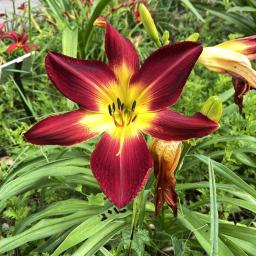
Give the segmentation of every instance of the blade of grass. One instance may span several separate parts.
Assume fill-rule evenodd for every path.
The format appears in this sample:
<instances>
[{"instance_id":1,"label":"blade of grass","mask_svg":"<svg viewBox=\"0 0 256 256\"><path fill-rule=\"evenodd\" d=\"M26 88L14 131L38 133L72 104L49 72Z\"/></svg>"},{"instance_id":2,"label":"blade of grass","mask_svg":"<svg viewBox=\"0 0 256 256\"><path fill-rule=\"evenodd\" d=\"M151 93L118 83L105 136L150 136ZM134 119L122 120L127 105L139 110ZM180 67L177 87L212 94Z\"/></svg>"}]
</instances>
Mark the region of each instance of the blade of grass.
<instances>
[{"instance_id":1,"label":"blade of grass","mask_svg":"<svg viewBox=\"0 0 256 256\"><path fill-rule=\"evenodd\" d=\"M256 191L249 185L231 170L229 168L222 164L213 160L211 160L213 165L213 167L216 172L227 180L234 184L243 191L247 192L248 193L255 198L256 198ZM207 164L208 164L208 160L209 158L203 155L196 154L194 156L204 163Z\"/></svg>"},{"instance_id":2,"label":"blade of grass","mask_svg":"<svg viewBox=\"0 0 256 256\"><path fill-rule=\"evenodd\" d=\"M182 3L195 15L198 19L204 23L205 21L203 18L191 2L192 1L186 0L182 0Z\"/></svg>"},{"instance_id":3,"label":"blade of grass","mask_svg":"<svg viewBox=\"0 0 256 256\"><path fill-rule=\"evenodd\" d=\"M211 248L210 255L213 256L217 256L218 254L218 214L217 199L216 188L214 171L211 159L209 159L208 167L209 173L209 178L210 198L210 207L211 219L210 234Z\"/></svg>"}]
</instances>

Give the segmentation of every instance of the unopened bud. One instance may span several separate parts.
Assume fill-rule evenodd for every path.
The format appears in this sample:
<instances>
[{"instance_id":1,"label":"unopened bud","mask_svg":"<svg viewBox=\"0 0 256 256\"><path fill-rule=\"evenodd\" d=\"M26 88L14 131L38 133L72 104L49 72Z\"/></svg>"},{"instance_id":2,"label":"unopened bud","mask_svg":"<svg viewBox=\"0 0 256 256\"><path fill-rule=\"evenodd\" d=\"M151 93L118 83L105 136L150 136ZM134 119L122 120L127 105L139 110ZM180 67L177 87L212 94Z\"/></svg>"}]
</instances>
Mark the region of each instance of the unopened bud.
<instances>
[{"instance_id":1,"label":"unopened bud","mask_svg":"<svg viewBox=\"0 0 256 256\"><path fill-rule=\"evenodd\" d=\"M162 36L162 41L164 45L170 44L169 43L169 35L170 37L169 31L165 30Z\"/></svg>"},{"instance_id":2,"label":"unopened bud","mask_svg":"<svg viewBox=\"0 0 256 256\"><path fill-rule=\"evenodd\" d=\"M140 3L139 7L139 11L140 17L146 31L154 42L155 42L158 47L161 47L161 43L160 41L158 32L153 19L149 11L144 4Z\"/></svg>"},{"instance_id":3,"label":"unopened bud","mask_svg":"<svg viewBox=\"0 0 256 256\"><path fill-rule=\"evenodd\" d=\"M152 223L151 223L148 225L151 230L154 231L156 228L154 224Z\"/></svg>"},{"instance_id":4,"label":"unopened bud","mask_svg":"<svg viewBox=\"0 0 256 256\"><path fill-rule=\"evenodd\" d=\"M64 13L64 17L65 15L68 19L72 20L75 20L76 19L75 16L70 13L66 11Z\"/></svg>"},{"instance_id":5,"label":"unopened bud","mask_svg":"<svg viewBox=\"0 0 256 256\"><path fill-rule=\"evenodd\" d=\"M194 33L192 34L188 37L184 40L186 41L188 41L197 42L199 40L200 34L198 33Z\"/></svg>"},{"instance_id":6,"label":"unopened bud","mask_svg":"<svg viewBox=\"0 0 256 256\"><path fill-rule=\"evenodd\" d=\"M219 121L222 115L222 103L221 99L217 96L210 96L203 105L200 112L204 115L208 117L210 119L216 122L220 122Z\"/></svg>"},{"instance_id":7,"label":"unopened bud","mask_svg":"<svg viewBox=\"0 0 256 256\"><path fill-rule=\"evenodd\" d=\"M102 16L100 16L94 21L93 25L98 27L105 28L106 26L106 18Z\"/></svg>"}]
</instances>

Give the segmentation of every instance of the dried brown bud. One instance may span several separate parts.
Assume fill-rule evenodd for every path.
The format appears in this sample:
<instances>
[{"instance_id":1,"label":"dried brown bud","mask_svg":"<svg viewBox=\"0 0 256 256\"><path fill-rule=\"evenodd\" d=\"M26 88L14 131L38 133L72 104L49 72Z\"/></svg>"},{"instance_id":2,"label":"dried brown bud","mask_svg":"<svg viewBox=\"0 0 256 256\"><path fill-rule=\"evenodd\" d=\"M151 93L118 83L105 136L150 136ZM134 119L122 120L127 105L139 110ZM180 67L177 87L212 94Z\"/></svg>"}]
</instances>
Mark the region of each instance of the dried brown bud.
<instances>
[{"instance_id":1,"label":"dried brown bud","mask_svg":"<svg viewBox=\"0 0 256 256\"><path fill-rule=\"evenodd\" d=\"M175 191L175 187L176 181L174 174L174 172L178 164L180 158L182 141L165 141L154 139L150 146L150 150L154 160L154 172L157 182L155 193L155 214L159 215L160 211L164 204L165 201L173 211L174 215L177 216L177 204L176 206L177 199L177 195Z\"/></svg>"}]
</instances>

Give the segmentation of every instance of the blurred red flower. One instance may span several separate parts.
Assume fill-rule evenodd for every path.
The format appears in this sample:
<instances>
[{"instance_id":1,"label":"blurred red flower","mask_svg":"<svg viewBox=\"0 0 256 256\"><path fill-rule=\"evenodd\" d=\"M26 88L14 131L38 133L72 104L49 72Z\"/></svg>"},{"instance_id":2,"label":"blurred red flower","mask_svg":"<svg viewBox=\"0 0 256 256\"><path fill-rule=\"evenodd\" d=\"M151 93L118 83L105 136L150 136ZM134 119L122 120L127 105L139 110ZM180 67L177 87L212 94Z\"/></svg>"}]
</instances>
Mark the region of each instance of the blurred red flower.
<instances>
[{"instance_id":1,"label":"blurred red flower","mask_svg":"<svg viewBox=\"0 0 256 256\"><path fill-rule=\"evenodd\" d=\"M2 39L5 38L11 39L14 42L10 44L7 49L7 53L11 53L18 49L24 49L25 52L28 53L31 51L31 48L38 49L38 47L37 46L33 44L31 45L28 41L28 35L24 32L21 34L16 33L18 32L13 31L12 32L6 33L5 32L2 36Z\"/></svg>"}]
</instances>

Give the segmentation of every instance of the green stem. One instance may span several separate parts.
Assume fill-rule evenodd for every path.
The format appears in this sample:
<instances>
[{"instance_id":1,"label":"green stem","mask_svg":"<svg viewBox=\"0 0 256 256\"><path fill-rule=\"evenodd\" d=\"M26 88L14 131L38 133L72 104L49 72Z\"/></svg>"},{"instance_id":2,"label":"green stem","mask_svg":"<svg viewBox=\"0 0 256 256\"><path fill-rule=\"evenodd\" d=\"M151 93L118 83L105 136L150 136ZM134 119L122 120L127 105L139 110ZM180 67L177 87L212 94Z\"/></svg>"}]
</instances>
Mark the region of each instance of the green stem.
<instances>
[{"instance_id":1,"label":"green stem","mask_svg":"<svg viewBox=\"0 0 256 256\"><path fill-rule=\"evenodd\" d=\"M144 217L146 203L146 199L148 191L143 190L134 200L133 205L132 223L131 228L130 245L129 243L128 255L131 255L132 245L133 240L135 235L136 229L137 228L142 228Z\"/></svg>"},{"instance_id":2,"label":"green stem","mask_svg":"<svg viewBox=\"0 0 256 256\"><path fill-rule=\"evenodd\" d=\"M100 0L96 6L95 5L92 11L91 16L83 32L82 43L80 46L80 52L81 52L83 56L80 57L85 57L87 50L89 39L90 39L93 26L94 22L100 15L104 9L111 0Z\"/></svg>"},{"instance_id":3,"label":"green stem","mask_svg":"<svg viewBox=\"0 0 256 256\"><path fill-rule=\"evenodd\" d=\"M31 14L31 0L28 0L28 12L29 26L29 38L30 48L31 50L32 38L32 29Z\"/></svg>"},{"instance_id":4,"label":"green stem","mask_svg":"<svg viewBox=\"0 0 256 256\"><path fill-rule=\"evenodd\" d=\"M180 170L181 166L182 167L184 160L184 159L190 150L192 146L190 142L184 142L183 144L183 148L180 158L179 162L177 166L176 170Z\"/></svg>"}]
</instances>

